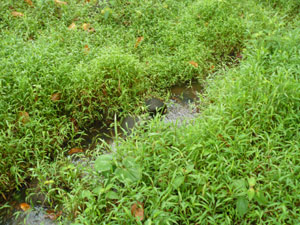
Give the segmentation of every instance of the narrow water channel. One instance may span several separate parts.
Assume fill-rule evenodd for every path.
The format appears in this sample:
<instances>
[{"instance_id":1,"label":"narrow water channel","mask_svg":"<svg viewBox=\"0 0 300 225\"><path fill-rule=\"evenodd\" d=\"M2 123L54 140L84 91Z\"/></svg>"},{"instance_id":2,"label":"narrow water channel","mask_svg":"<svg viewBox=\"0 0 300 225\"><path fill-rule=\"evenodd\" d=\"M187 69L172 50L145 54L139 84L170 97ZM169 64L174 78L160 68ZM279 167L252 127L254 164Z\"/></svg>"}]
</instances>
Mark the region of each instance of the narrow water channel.
<instances>
[{"instance_id":1,"label":"narrow water channel","mask_svg":"<svg viewBox=\"0 0 300 225\"><path fill-rule=\"evenodd\" d=\"M183 121L187 121L192 119L197 116L197 110L193 104L197 99L198 94L203 90L202 86L197 83L193 83L187 87L186 85L179 85L175 86L170 89L171 95L170 101L166 103L167 109L165 114L162 119L162 122L169 123L176 123L180 125ZM28 211L24 212L19 209L14 209L14 214L19 216L17 217L11 217L6 219L3 223L3 225L38 225L42 224L47 225L53 225L57 223L49 218L47 211L49 209L45 206L38 203L34 203L34 208ZM114 130L106 127L101 122L95 122L90 128L86 130L86 134L83 138L81 145L86 149L93 149L99 144L99 140L104 141L110 145L114 145ZM21 203L26 202L26 189L25 188L17 192L14 204L18 205ZM134 128L135 119L131 119L133 122L130 128ZM117 132L122 132L120 128Z\"/></svg>"}]
</instances>

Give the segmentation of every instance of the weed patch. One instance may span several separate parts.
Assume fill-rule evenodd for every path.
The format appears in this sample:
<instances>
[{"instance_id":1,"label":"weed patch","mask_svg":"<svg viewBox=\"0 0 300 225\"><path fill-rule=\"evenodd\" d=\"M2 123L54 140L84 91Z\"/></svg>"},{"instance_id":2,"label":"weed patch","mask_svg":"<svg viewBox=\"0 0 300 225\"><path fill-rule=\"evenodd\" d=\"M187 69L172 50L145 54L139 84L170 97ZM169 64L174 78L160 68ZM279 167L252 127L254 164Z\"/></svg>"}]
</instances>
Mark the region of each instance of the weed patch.
<instances>
[{"instance_id":1,"label":"weed patch","mask_svg":"<svg viewBox=\"0 0 300 225\"><path fill-rule=\"evenodd\" d=\"M147 131L137 131L133 137L118 147L118 154L113 157L99 156L96 161L94 169L88 170L90 175L72 187L70 195L56 195L63 199L65 209L72 214L77 210L79 215L75 220L80 223L95 223L104 222L116 224L125 223L135 223L135 214L130 213L130 209L138 202L143 205L142 217L146 223L177 224L211 223L215 224L250 223L282 223L293 224L298 223L298 186L297 178L299 151L299 110L300 106L299 85L299 63L295 63L294 59L299 58L299 41L294 42L300 30L283 30L274 37L277 44L272 54L269 45L258 42L243 54L248 58L238 68L229 70L225 76L212 79L206 93L208 99L215 101L205 106L201 115L193 124L178 128L163 124L157 119L150 124ZM288 42L283 35L284 33L292 38ZM94 179L90 179L91 173ZM82 196L83 191L86 195Z\"/></svg>"},{"instance_id":2,"label":"weed patch","mask_svg":"<svg viewBox=\"0 0 300 225\"><path fill-rule=\"evenodd\" d=\"M8 200L11 192L31 179L37 179L51 207L61 207L68 216L79 223L88 224L106 223L115 224L141 223L140 220L159 224L226 223L298 223L298 213L297 182L299 142L299 30L298 2L291 0L284 6L283 1L197 1L88 1L39 1L11 1L0 2L2 10L0 14L0 72L0 201ZM201 103L203 113L193 125L171 128L155 120L144 131L137 131L135 135L119 147L118 154L112 158L97 158L97 153L92 154L100 166L76 168L65 155L71 148L80 147L80 140L66 141L72 139L94 122L113 118L116 113L121 117L132 111L139 111L144 99L150 96L166 94L166 89L176 84L193 80L210 84ZM237 67L230 70L226 67L241 57L245 60Z\"/></svg>"}]
</instances>

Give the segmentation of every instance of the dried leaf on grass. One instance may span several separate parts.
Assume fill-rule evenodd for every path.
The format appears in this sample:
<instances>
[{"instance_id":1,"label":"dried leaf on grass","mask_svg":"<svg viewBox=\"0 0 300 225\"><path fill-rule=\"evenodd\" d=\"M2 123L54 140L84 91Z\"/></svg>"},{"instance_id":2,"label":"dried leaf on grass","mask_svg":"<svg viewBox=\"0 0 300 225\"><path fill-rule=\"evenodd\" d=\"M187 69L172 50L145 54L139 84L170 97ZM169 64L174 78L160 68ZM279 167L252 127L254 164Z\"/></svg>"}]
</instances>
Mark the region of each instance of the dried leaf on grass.
<instances>
[{"instance_id":1,"label":"dried leaf on grass","mask_svg":"<svg viewBox=\"0 0 300 225\"><path fill-rule=\"evenodd\" d=\"M22 203L19 205L22 210L25 211L29 210L31 208L29 204L25 203Z\"/></svg>"},{"instance_id":2,"label":"dried leaf on grass","mask_svg":"<svg viewBox=\"0 0 300 225\"><path fill-rule=\"evenodd\" d=\"M60 211L56 213L52 210L47 210L46 213L47 211L47 215L45 215L45 217L51 219L51 220L55 220L60 216L62 215L62 211Z\"/></svg>"},{"instance_id":3,"label":"dried leaf on grass","mask_svg":"<svg viewBox=\"0 0 300 225\"><path fill-rule=\"evenodd\" d=\"M10 13L13 15L11 16L18 17L22 17L25 15L23 13L14 11Z\"/></svg>"},{"instance_id":4,"label":"dried leaf on grass","mask_svg":"<svg viewBox=\"0 0 300 225\"><path fill-rule=\"evenodd\" d=\"M85 44L84 49L84 53L87 54L90 50L90 49L87 44L86 46Z\"/></svg>"},{"instance_id":5,"label":"dried leaf on grass","mask_svg":"<svg viewBox=\"0 0 300 225\"><path fill-rule=\"evenodd\" d=\"M60 95L61 97L60 93L55 93L51 95L51 101L55 102L56 101L60 100Z\"/></svg>"},{"instance_id":6,"label":"dried leaf on grass","mask_svg":"<svg viewBox=\"0 0 300 225\"><path fill-rule=\"evenodd\" d=\"M83 152L83 150L79 148L73 148L69 150L68 153L70 155L77 153L79 153Z\"/></svg>"},{"instance_id":7,"label":"dried leaf on grass","mask_svg":"<svg viewBox=\"0 0 300 225\"><path fill-rule=\"evenodd\" d=\"M90 23L83 23L82 28L84 30L89 32L93 32L96 30L92 27L91 27Z\"/></svg>"},{"instance_id":8,"label":"dried leaf on grass","mask_svg":"<svg viewBox=\"0 0 300 225\"><path fill-rule=\"evenodd\" d=\"M83 30L87 31L89 29L90 25L89 23L83 23L82 28Z\"/></svg>"},{"instance_id":9,"label":"dried leaf on grass","mask_svg":"<svg viewBox=\"0 0 300 225\"><path fill-rule=\"evenodd\" d=\"M55 3L59 5L67 5L69 3L62 1L58 0L54 0Z\"/></svg>"},{"instance_id":10,"label":"dried leaf on grass","mask_svg":"<svg viewBox=\"0 0 300 225\"><path fill-rule=\"evenodd\" d=\"M144 207L143 203L139 202L135 203L131 206L131 214L136 218L137 222L138 220L141 221L144 219Z\"/></svg>"},{"instance_id":11,"label":"dried leaf on grass","mask_svg":"<svg viewBox=\"0 0 300 225\"><path fill-rule=\"evenodd\" d=\"M198 63L194 61L190 61L189 64L190 64L196 68L198 67Z\"/></svg>"},{"instance_id":12,"label":"dried leaf on grass","mask_svg":"<svg viewBox=\"0 0 300 225\"><path fill-rule=\"evenodd\" d=\"M135 47L136 49L143 40L145 38L142 36L140 37L138 37L135 44Z\"/></svg>"},{"instance_id":13,"label":"dried leaf on grass","mask_svg":"<svg viewBox=\"0 0 300 225\"><path fill-rule=\"evenodd\" d=\"M76 28L76 25L73 21L68 27L68 29L73 30Z\"/></svg>"},{"instance_id":14,"label":"dried leaf on grass","mask_svg":"<svg viewBox=\"0 0 300 225\"><path fill-rule=\"evenodd\" d=\"M28 112L22 111L24 112L19 112L19 117L23 124L24 122L24 124L28 122L29 122L30 119L29 114Z\"/></svg>"},{"instance_id":15,"label":"dried leaf on grass","mask_svg":"<svg viewBox=\"0 0 300 225\"><path fill-rule=\"evenodd\" d=\"M33 6L33 2L30 0L24 0L28 5Z\"/></svg>"}]
</instances>

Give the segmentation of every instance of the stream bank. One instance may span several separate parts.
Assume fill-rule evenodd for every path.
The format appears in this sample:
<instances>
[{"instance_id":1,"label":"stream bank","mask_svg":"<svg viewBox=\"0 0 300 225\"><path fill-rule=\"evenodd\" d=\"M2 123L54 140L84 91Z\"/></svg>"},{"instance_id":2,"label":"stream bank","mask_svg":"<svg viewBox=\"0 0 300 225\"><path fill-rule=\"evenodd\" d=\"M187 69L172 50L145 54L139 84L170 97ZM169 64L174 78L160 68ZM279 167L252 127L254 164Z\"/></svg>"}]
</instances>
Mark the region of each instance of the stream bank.
<instances>
[{"instance_id":1,"label":"stream bank","mask_svg":"<svg viewBox=\"0 0 300 225\"><path fill-rule=\"evenodd\" d=\"M175 125L180 126L185 122L189 122L196 117L199 112L196 103L198 98L198 94L202 92L202 86L197 83L192 83L190 86L180 85L175 86L170 89L170 93L171 93L169 101L165 103L156 98L153 98L147 103L149 111L153 113L152 117L157 113L163 113L161 121L164 123L172 123ZM37 192L34 196L40 196L40 199L33 201L34 207L24 213L22 210L14 210L14 213L19 216L7 219L3 224L6 225L37 225L41 224L48 225L53 225L58 224L53 217L51 213L49 215L50 208L42 204L41 198L43 198L42 194ZM114 141L114 135L115 137L114 129L110 128L105 128L102 123L95 122L88 130L81 143L84 148L90 150L96 148L97 144L104 142L110 145L112 151L116 151L117 146ZM132 129L134 129L137 124L146 123L152 116L128 116L121 122L117 132L122 138L126 138L126 136L131 134ZM78 156L75 154L70 156L74 165L77 166L93 166L93 162L89 158ZM20 198L18 199L17 206L23 202L26 202L26 188L19 191Z\"/></svg>"}]
</instances>

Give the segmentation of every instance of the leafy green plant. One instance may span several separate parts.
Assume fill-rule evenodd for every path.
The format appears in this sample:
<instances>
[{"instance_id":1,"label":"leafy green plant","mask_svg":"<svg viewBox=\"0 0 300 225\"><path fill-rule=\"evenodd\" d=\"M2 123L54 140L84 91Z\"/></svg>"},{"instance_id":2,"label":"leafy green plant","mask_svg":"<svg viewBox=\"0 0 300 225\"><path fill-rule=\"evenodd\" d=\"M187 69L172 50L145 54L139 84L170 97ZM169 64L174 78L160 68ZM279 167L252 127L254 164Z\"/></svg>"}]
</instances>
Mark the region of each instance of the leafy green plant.
<instances>
[{"instance_id":1,"label":"leafy green plant","mask_svg":"<svg viewBox=\"0 0 300 225\"><path fill-rule=\"evenodd\" d=\"M67 219L82 224L132 224L137 223L154 224L224 224L240 223L299 224L298 196L299 146L299 30L298 1L281 1L205 1L115 1L99 2L67 1L68 4L57 4L53 1L33 1L34 7L29 6L25 1L11 1L1 1L0 26L1 63L0 68L0 197L2 202L10 197L10 193L36 178L50 208L62 209ZM131 111L137 111L146 97L160 94L165 97L167 88L177 83L193 80L205 81L207 87L201 99L201 114L192 125L179 127L163 124L157 118L126 141L117 144L118 154L99 156L99 152L90 153L95 162L93 166L74 162L65 156L69 149L80 146L80 139L74 138L81 135L85 127L96 121L110 119L116 114L121 117ZM138 221L134 212L138 209L143 212L143 221ZM234 64L237 68L227 68Z\"/></svg>"},{"instance_id":2,"label":"leafy green plant","mask_svg":"<svg viewBox=\"0 0 300 225\"><path fill-rule=\"evenodd\" d=\"M293 223L298 223L297 194L298 185L295 174L298 170L299 140L298 128L299 120L298 111L299 107L298 62L298 47L300 43L296 39L299 29L291 30L280 28L269 43L262 38L252 43L243 53L247 58L239 67L228 70L225 77L217 76L210 80L202 106L202 114L193 124L180 127L161 123L160 119L156 118L144 129L136 130L131 138L116 144L118 152L113 156L97 156L95 162L99 163L101 173L91 171L82 186L73 188L75 194L90 186L99 190L101 195L95 196L92 204L87 204L75 221L82 223L101 221L107 223L133 223L136 219L129 210L136 201L142 203L144 208L144 222L161 224L222 223ZM80 202L71 198L77 194L72 195L63 200L66 211L70 211L69 205ZM91 174L99 176L102 182L91 182ZM138 180L133 174L138 175L142 171ZM283 34L288 35L288 39Z\"/></svg>"}]
</instances>

